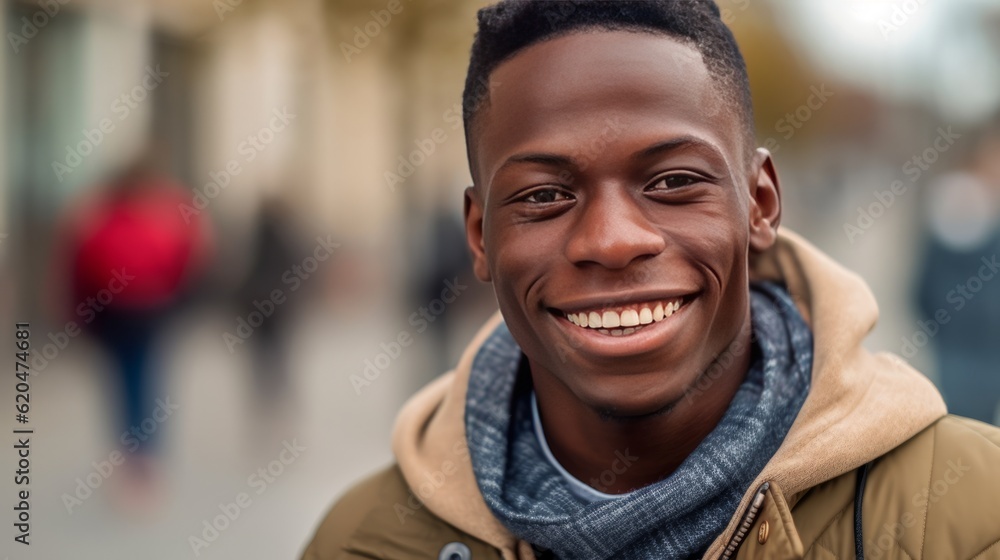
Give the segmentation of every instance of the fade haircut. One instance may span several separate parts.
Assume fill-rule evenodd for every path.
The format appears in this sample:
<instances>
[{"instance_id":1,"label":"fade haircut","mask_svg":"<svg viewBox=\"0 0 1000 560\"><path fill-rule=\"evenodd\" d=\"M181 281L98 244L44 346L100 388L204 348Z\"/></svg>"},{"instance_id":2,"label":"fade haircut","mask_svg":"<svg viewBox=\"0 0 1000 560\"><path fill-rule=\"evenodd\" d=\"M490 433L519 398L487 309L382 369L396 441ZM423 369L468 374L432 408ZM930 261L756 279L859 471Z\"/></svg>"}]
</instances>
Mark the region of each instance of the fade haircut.
<instances>
[{"instance_id":1,"label":"fade haircut","mask_svg":"<svg viewBox=\"0 0 1000 560\"><path fill-rule=\"evenodd\" d=\"M751 151L755 143L752 100L745 61L729 28L723 23L718 6L711 0L504 0L478 11L478 28L471 51L470 61L463 93L463 115L467 153L472 174L476 175L473 151L476 116L489 104L489 75L502 63L529 46L576 32L587 31L629 31L665 35L697 50L714 81L722 102L741 121L747 153Z\"/></svg>"}]
</instances>

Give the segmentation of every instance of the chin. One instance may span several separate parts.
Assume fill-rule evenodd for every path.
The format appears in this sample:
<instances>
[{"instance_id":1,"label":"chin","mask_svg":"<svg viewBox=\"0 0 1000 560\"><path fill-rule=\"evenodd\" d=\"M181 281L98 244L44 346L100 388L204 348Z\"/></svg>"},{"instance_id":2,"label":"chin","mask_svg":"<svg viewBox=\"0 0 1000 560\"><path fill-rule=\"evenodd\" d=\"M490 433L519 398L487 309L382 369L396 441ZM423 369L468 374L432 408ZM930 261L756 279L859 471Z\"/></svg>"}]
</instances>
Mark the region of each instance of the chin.
<instances>
[{"instance_id":1,"label":"chin","mask_svg":"<svg viewBox=\"0 0 1000 560\"><path fill-rule=\"evenodd\" d=\"M605 418L625 420L638 419L667 413L685 398L686 390L689 384L678 378L664 380L664 371L647 375L652 379L644 380L631 376L625 377L617 376L587 384L587 387L573 391L582 402ZM696 376L691 376L692 383Z\"/></svg>"}]
</instances>

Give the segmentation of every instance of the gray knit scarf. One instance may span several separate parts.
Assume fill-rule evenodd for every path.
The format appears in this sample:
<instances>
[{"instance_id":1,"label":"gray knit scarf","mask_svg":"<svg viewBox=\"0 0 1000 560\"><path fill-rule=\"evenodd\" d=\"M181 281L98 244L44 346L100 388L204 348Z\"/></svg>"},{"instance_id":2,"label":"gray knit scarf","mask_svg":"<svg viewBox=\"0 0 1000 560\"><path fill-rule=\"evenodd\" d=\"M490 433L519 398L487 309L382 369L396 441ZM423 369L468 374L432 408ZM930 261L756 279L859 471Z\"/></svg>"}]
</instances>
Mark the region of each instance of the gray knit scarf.
<instances>
[{"instance_id":1,"label":"gray knit scarf","mask_svg":"<svg viewBox=\"0 0 1000 560\"><path fill-rule=\"evenodd\" d=\"M779 447L808 394L812 363L812 333L782 286L768 283L751 284L752 360L747 376L719 424L668 478L618 498L589 503L575 496L557 470L547 461L534 434L530 398L531 385L521 351L504 324L499 325L478 352L473 363L467 397L465 421L472 464L480 490L495 517L516 536L560 559L677 559L700 558L711 542L724 530L746 490Z\"/></svg>"}]
</instances>

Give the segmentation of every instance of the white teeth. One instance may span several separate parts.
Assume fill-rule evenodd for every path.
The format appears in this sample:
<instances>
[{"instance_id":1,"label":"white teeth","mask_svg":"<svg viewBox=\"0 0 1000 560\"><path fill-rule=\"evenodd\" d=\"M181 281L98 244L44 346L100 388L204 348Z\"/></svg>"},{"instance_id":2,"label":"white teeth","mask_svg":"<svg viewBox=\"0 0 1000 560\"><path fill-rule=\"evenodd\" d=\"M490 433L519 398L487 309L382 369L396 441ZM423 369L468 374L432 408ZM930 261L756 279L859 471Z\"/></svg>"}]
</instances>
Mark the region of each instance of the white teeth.
<instances>
[{"instance_id":1,"label":"white teeth","mask_svg":"<svg viewBox=\"0 0 1000 560\"><path fill-rule=\"evenodd\" d=\"M652 312L649 308L645 307L638 313L639 323L643 325L649 324L653 322L653 316Z\"/></svg>"},{"instance_id":2,"label":"white teeth","mask_svg":"<svg viewBox=\"0 0 1000 560\"><path fill-rule=\"evenodd\" d=\"M602 322L601 317L598 313L594 312L590 312L588 316L589 326L592 328L600 328L603 326Z\"/></svg>"},{"instance_id":3,"label":"white teeth","mask_svg":"<svg viewBox=\"0 0 1000 560\"><path fill-rule=\"evenodd\" d=\"M621 326L621 319L618 313L611 311L605 311L602 316L601 323L602 327L607 328L613 328Z\"/></svg>"},{"instance_id":4,"label":"white teeth","mask_svg":"<svg viewBox=\"0 0 1000 560\"><path fill-rule=\"evenodd\" d=\"M623 310L620 315L620 322L622 327L631 327L638 326L640 323L638 312L634 310Z\"/></svg>"},{"instance_id":5,"label":"white teeth","mask_svg":"<svg viewBox=\"0 0 1000 560\"><path fill-rule=\"evenodd\" d=\"M679 299L666 303L658 303L652 308L647 306L639 309L625 309L619 313L614 311L570 313L566 315L567 320L578 326L595 329L604 334L614 336L624 336L632 334L644 326L662 320L678 311L682 303Z\"/></svg>"}]
</instances>

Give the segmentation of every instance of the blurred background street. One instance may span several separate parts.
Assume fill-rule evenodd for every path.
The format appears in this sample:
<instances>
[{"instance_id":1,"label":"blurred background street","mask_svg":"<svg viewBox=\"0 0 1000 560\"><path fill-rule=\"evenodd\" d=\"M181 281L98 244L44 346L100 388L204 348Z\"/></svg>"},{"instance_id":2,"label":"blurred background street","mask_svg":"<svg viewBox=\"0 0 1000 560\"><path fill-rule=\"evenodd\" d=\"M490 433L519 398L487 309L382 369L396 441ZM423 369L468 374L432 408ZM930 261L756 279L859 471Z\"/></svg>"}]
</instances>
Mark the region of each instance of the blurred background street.
<instances>
[{"instance_id":1,"label":"blurred background street","mask_svg":"<svg viewBox=\"0 0 1000 560\"><path fill-rule=\"evenodd\" d=\"M15 497L13 435L4 439L0 559L296 559L324 512L351 482L392 460L388 441L395 413L408 396L453 364L479 325L496 309L491 290L473 280L463 237L462 189L470 183L461 123L461 93L480 0L2 0L0 72L0 347L14 354L14 321L31 324L31 547L15 545L9 501ZM1000 238L1000 0L717 0L749 63L759 142L774 154L784 193L783 223L865 278L880 304L881 319L866 346L899 354L941 386L953 412L996 423L1000 393L1000 278L995 279ZM15 379L0 382L0 411L14 401ZM2 426L17 429L12 410ZM234 506L243 492L252 502Z\"/></svg>"}]
</instances>

